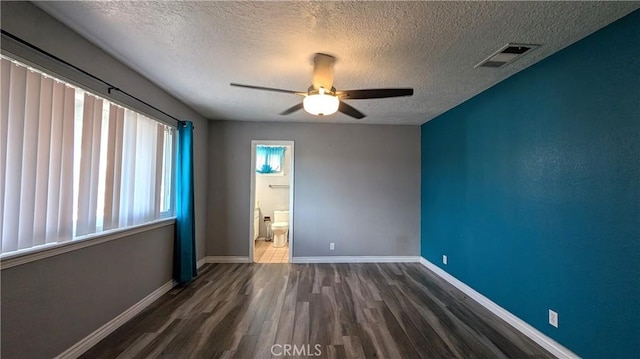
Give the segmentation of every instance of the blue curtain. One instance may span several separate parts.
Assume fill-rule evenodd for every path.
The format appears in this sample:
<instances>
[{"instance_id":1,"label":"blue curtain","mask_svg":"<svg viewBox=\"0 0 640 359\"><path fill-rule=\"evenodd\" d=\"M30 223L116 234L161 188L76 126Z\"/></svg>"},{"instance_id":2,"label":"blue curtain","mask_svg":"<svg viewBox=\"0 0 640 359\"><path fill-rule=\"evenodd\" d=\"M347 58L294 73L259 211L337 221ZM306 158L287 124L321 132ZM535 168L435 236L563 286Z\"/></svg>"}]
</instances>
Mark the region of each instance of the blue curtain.
<instances>
[{"instance_id":1,"label":"blue curtain","mask_svg":"<svg viewBox=\"0 0 640 359\"><path fill-rule=\"evenodd\" d=\"M176 187L176 231L174 251L174 277L181 285L190 281L197 275L196 269L194 201L193 147L193 126L192 122L181 122L178 127L178 142L176 170L177 174Z\"/></svg>"},{"instance_id":2,"label":"blue curtain","mask_svg":"<svg viewBox=\"0 0 640 359\"><path fill-rule=\"evenodd\" d=\"M272 173L276 173L280 172L282 168L282 164L286 147L282 146L273 146L257 145L256 150L256 172L265 174Z\"/></svg>"}]
</instances>

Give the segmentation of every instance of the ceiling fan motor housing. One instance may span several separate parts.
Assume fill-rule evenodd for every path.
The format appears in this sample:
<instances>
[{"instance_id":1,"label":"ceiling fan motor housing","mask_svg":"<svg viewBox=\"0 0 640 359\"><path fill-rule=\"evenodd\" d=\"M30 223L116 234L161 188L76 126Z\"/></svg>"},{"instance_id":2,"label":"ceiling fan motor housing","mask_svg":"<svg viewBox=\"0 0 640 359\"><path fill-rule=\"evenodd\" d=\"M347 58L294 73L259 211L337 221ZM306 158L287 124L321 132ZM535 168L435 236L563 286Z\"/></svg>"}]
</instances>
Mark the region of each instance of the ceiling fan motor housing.
<instances>
[{"instance_id":1,"label":"ceiling fan motor housing","mask_svg":"<svg viewBox=\"0 0 640 359\"><path fill-rule=\"evenodd\" d=\"M330 90L324 87L324 86L320 86L323 88L323 94L327 95L336 96L336 95L337 89L336 91L335 87L331 87ZM307 95L321 94L320 93L320 88L316 88L315 89L313 85L309 87L307 91Z\"/></svg>"},{"instance_id":2,"label":"ceiling fan motor housing","mask_svg":"<svg viewBox=\"0 0 640 359\"><path fill-rule=\"evenodd\" d=\"M333 89L333 70L336 59L335 57L330 55L321 53L316 53L313 59L314 66L312 83L312 87L317 90L321 87L323 87L326 89Z\"/></svg>"}]
</instances>

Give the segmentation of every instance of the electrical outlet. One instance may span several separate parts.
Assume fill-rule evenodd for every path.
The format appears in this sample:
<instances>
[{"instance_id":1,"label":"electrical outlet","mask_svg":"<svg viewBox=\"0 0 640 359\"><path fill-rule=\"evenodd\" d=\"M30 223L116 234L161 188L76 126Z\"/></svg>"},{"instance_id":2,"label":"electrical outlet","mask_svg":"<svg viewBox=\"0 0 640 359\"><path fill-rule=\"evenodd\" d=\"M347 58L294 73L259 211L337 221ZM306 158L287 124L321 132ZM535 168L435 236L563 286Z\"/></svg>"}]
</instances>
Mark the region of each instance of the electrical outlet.
<instances>
[{"instance_id":1,"label":"electrical outlet","mask_svg":"<svg viewBox=\"0 0 640 359\"><path fill-rule=\"evenodd\" d=\"M558 328L558 313L550 309L549 310L549 324L557 328Z\"/></svg>"},{"instance_id":2,"label":"electrical outlet","mask_svg":"<svg viewBox=\"0 0 640 359\"><path fill-rule=\"evenodd\" d=\"M336 249L335 248L335 243L331 242L330 245L329 249L332 250Z\"/></svg>"},{"instance_id":3,"label":"electrical outlet","mask_svg":"<svg viewBox=\"0 0 640 359\"><path fill-rule=\"evenodd\" d=\"M447 255L443 255L442 258L442 260L443 264L447 265L448 263Z\"/></svg>"}]
</instances>

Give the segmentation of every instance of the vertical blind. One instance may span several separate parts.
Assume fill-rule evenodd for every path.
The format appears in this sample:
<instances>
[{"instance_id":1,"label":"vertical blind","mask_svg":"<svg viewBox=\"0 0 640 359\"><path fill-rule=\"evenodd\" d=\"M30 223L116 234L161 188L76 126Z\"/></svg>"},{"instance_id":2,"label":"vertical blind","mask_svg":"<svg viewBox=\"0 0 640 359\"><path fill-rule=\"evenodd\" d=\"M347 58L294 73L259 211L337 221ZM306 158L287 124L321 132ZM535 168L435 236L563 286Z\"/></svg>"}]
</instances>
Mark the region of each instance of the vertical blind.
<instances>
[{"instance_id":1,"label":"vertical blind","mask_svg":"<svg viewBox=\"0 0 640 359\"><path fill-rule=\"evenodd\" d=\"M2 56L1 60L0 187L0 228L3 254L47 244L63 242L101 231L146 223L171 214L171 183L173 144L173 130L152 119L71 86Z\"/></svg>"},{"instance_id":2,"label":"vertical blind","mask_svg":"<svg viewBox=\"0 0 640 359\"><path fill-rule=\"evenodd\" d=\"M135 112L109 103L108 119L105 126L103 105L105 101L84 93L84 110L82 118L82 139L79 175L79 188L77 212L78 216L76 235L80 236L93 233L97 231L130 226L148 222L159 218L161 214L160 201L164 151L165 127L157 122ZM105 150L105 155L100 150Z\"/></svg>"},{"instance_id":3,"label":"vertical blind","mask_svg":"<svg viewBox=\"0 0 640 359\"><path fill-rule=\"evenodd\" d=\"M1 88L0 163L2 171L0 182L0 214L2 229L2 253L49 243L71 240L73 230L72 204L74 115L74 89L62 83L2 58L1 66Z\"/></svg>"}]
</instances>

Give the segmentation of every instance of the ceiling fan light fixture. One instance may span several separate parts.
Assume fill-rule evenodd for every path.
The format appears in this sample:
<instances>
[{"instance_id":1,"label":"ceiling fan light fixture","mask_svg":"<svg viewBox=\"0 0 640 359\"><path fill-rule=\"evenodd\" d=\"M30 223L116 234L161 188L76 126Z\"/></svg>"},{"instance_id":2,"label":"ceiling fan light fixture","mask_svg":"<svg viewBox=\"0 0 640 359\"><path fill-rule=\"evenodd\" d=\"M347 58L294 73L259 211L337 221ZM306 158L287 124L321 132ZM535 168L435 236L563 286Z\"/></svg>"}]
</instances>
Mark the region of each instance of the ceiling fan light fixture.
<instances>
[{"instance_id":1,"label":"ceiling fan light fixture","mask_svg":"<svg viewBox=\"0 0 640 359\"><path fill-rule=\"evenodd\" d=\"M330 115L338 111L340 101L337 96L321 93L317 94L313 94L306 96L303 100L303 106L305 111L313 115L324 116Z\"/></svg>"},{"instance_id":2,"label":"ceiling fan light fixture","mask_svg":"<svg viewBox=\"0 0 640 359\"><path fill-rule=\"evenodd\" d=\"M261 90L291 94L304 97L303 101L297 103L293 106L280 113L280 115L289 115L302 109L311 114L317 116L327 116L339 112L358 120L367 116L340 99L351 100L385 98L407 96L412 96L414 92L413 88L389 88L367 89L349 90L337 91L333 84L333 65L336 59L330 55L318 53L314 56L314 61L313 82L306 92L288 90L278 88L258 86L235 83L230 83L231 86L240 87L257 90Z\"/></svg>"}]
</instances>

